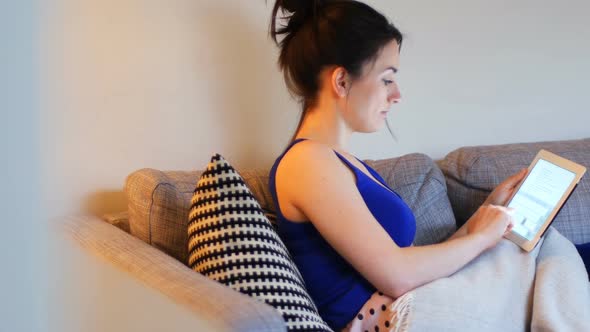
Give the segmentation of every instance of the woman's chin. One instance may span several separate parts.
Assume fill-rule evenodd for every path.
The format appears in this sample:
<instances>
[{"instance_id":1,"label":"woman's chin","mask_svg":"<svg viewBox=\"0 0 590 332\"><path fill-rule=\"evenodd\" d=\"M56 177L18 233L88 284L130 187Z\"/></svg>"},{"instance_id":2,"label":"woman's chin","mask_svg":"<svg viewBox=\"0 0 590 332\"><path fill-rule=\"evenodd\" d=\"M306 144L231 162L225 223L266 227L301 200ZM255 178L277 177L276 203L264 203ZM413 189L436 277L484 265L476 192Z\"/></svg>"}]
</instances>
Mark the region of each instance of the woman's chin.
<instances>
[{"instance_id":1,"label":"woman's chin","mask_svg":"<svg viewBox=\"0 0 590 332\"><path fill-rule=\"evenodd\" d=\"M383 125L376 125L375 127L371 128L366 128L362 130L361 130L357 132L364 133L374 133L380 131L383 127Z\"/></svg>"},{"instance_id":2,"label":"woman's chin","mask_svg":"<svg viewBox=\"0 0 590 332\"><path fill-rule=\"evenodd\" d=\"M355 132L360 133L374 133L380 131L385 125L385 121L382 119L379 120L381 121L377 121L373 123L368 123L364 126L361 128L356 129Z\"/></svg>"}]
</instances>

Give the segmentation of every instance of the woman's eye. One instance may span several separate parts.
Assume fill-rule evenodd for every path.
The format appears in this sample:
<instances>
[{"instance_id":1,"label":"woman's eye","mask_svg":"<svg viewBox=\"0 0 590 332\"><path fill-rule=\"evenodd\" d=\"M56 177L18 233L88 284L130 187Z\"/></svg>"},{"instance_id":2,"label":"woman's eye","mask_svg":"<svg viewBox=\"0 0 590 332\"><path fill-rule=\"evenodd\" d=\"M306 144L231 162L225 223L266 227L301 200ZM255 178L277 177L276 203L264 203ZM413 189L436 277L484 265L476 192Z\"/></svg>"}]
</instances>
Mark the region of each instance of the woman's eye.
<instances>
[{"instance_id":1,"label":"woman's eye","mask_svg":"<svg viewBox=\"0 0 590 332\"><path fill-rule=\"evenodd\" d=\"M386 86L393 83L393 81L391 80L383 79L383 81Z\"/></svg>"}]
</instances>

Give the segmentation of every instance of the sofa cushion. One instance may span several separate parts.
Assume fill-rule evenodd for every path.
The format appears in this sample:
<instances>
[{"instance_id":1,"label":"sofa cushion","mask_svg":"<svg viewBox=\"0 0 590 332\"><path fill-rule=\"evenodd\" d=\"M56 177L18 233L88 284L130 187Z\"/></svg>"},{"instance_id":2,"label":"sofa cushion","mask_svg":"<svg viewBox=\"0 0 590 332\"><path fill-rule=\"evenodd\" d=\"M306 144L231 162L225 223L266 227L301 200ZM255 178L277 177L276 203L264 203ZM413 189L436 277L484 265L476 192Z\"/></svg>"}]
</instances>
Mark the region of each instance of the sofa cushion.
<instances>
[{"instance_id":1,"label":"sofa cushion","mask_svg":"<svg viewBox=\"0 0 590 332\"><path fill-rule=\"evenodd\" d=\"M545 149L566 158L590 168L590 138L585 139L544 142L510 144L496 145L463 147L449 153L439 164L446 178L449 198L459 225L464 224L483 202L492 190L507 177L515 173L524 167L528 167L540 149ZM590 178L587 174L582 179L555 219L553 225L561 233L575 243L590 242Z\"/></svg>"},{"instance_id":2,"label":"sofa cushion","mask_svg":"<svg viewBox=\"0 0 590 332\"><path fill-rule=\"evenodd\" d=\"M133 172L126 178L125 193L128 200L129 222L130 233L136 237L185 263L187 256L186 242L187 244L186 226L191 197L197 180L202 172L194 172L172 171L166 172L146 168Z\"/></svg>"},{"instance_id":3,"label":"sofa cushion","mask_svg":"<svg viewBox=\"0 0 590 332\"><path fill-rule=\"evenodd\" d=\"M332 331L319 315L316 307L308 293L301 275L286 248L262 209L238 172L221 156L217 154L212 159L196 186L192 200L187 233L189 258L187 264L194 270L214 280L275 307L282 315L289 331L307 330L324 331Z\"/></svg>"},{"instance_id":4,"label":"sofa cushion","mask_svg":"<svg viewBox=\"0 0 590 332\"><path fill-rule=\"evenodd\" d=\"M392 189L396 191L411 208L416 218L416 233L414 244L419 245L438 243L452 235L456 229L456 224L452 209L447 194L447 190L444 177L440 169L428 155L414 153L399 157L374 161L369 159L367 163L379 173Z\"/></svg>"},{"instance_id":5,"label":"sofa cushion","mask_svg":"<svg viewBox=\"0 0 590 332\"><path fill-rule=\"evenodd\" d=\"M187 244L186 224L190 207L190 201L196 184L202 171L163 171L146 168L131 173L126 179L125 190L128 203L130 233L183 262L187 261ZM418 245L437 243L451 235L456 228L453 214L450 203L447 197L445 180L438 166L425 154L409 154L401 157L378 160L366 160L386 181L390 187L398 193L411 208L416 217L417 231L414 243ZM275 220L275 205L268 188L268 169L252 169L239 172L271 221Z\"/></svg>"},{"instance_id":6,"label":"sofa cushion","mask_svg":"<svg viewBox=\"0 0 590 332\"><path fill-rule=\"evenodd\" d=\"M186 225L192 196L197 182L203 171L163 171L146 168L135 171L127 177L125 185L125 193L128 201L129 223L129 230L131 234L185 263L187 258L187 242ZM266 186L268 174L266 170L245 170L241 174L271 221L275 220L274 214L271 210L269 203L271 199Z\"/></svg>"}]
</instances>

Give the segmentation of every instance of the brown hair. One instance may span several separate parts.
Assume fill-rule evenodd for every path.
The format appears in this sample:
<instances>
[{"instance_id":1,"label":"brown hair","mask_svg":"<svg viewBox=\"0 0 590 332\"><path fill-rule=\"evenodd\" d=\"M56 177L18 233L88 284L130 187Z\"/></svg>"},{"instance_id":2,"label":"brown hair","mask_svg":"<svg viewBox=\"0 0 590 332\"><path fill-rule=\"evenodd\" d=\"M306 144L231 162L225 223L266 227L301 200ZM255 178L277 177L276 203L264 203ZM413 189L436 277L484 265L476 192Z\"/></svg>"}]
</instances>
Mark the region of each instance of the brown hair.
<instances>
[{"instance_id":1,"label":"brown hair","mask_svg":"<svg viewBox=\"0 0 590 332\"><path fill-rule=\"evenodd\" d=\"M296 137L308 109L316 103L319 86L319 73L325 66L334 65L344 67L353 79L360 77L364 64L375 60L385 45L394 40L401 46L403 37L399 30L381 14L366 4L352 0L277 0L273 8L270 29L270 36L280 49L278 64L284 75L285 81L291 95L295 97L302 106L302 111L297 128L290 141ZM395 139L388 122L387 125L390 132ZM277 39L284 34L282 41ZM279 10L284 15L278 16ZM279 22L286 21L286 25Z\"/></svg>"}]
</instances>

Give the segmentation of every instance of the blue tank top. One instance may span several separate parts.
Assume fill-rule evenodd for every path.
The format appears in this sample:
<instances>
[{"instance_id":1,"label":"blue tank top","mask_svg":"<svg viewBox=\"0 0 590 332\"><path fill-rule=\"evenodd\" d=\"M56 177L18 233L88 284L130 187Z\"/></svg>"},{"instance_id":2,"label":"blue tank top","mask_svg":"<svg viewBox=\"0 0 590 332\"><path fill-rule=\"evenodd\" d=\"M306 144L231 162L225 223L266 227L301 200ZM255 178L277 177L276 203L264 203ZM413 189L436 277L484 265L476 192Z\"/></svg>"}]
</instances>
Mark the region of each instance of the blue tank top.
<instances>
[{"instance_id":1,"label":"blue tank top","mask_svg":"<svg viewBox=\"0 0 590 332\"><path fill-rule=\"evenodd\" d=\"M278 203L275 178L277 169L281 160L291 147L306 138L300 138L293 141L277 159L271 169L269 175L269 188L277 207L277 227L279 235L291 254L296 265L301 273L309 293L317 307L320 315L332 329L339 330L346 326L376 290L373 286L325 241L311 222L293 222L285 218L282 214ZM356 175L356 185L365 203L372 214L398 246L403 247L410 246L414 240L416 229L415 219L411 210L398 194L389 188L381 176L367 164L357 158L375 178L387 188L381 186L337 152L333 151Z\"/></svg>"}]
</instances>

